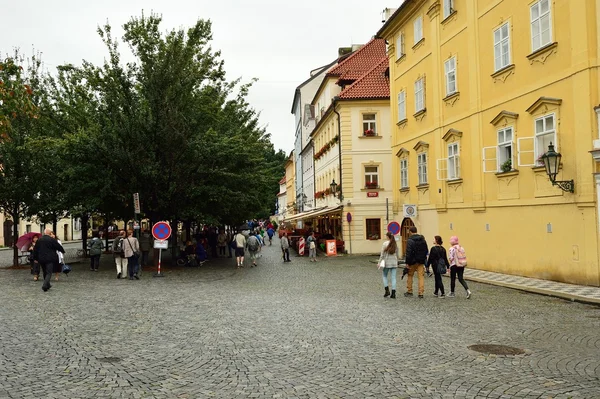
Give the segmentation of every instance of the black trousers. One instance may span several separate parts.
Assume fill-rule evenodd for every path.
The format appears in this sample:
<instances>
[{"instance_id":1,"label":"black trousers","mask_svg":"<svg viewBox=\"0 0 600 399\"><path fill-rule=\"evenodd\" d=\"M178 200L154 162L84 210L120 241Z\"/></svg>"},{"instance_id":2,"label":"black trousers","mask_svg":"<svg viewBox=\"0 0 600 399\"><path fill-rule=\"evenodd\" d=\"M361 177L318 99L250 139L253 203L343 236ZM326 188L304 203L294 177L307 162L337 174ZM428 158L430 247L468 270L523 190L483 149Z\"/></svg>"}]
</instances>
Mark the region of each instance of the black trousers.
<instances>
[{"instance_id":1,"label":"black trousers","mask_svg":"<svg viewBox=\"0 0 600 399\"><path fill-rule=\"evenodd\" d=\"M434 294L438 294L438 290L440 294L441 295L445 295L445 291L443 283L442 275L438 272L435 270L435 266L433 267L434 271L435 285Z\"/></svg>"},{"instance_id":2,"label":"black trousers","mask_svg":"<svg viewBox=\"0 0 600 399\"><path fill-rule=\"evenodd\" d=\"M469 288L466 282L463 277L464 273L464 267L451 266L450 270L451 286L451 292L453 293L455 292L456 278L457 276L459 281L464 288L465 290L469 290Z\"/></svg>"},{"instance_id":3,"label":"black trousers","mask_svg":"<svg viewBox=\"0 0 600 399\"><path fill-rule=\"evenodd\" d=\"M50 262L51 263L44 263L40 264L40 265L42 269L44 282L42 286L42 288L46 288L46 289L50 287L50 283L53 270L54 266L54 263Z\"/></svg>"},{"instance_id":4,"label":"black trousers","mask_svg":"<svg viewBox=\"0 0 600 399\"><path fill-rule=\"evenodd\" d=\"M283 260L289 262L290 260L289 250L287 247L286 249L282 249L283 255Z\"/></svg>"},{"instance_id":5,"label":"black trousers","mask_svg":"<svg viewBox=\"0 0 600 399\"><path fill-rule=\"evenodd\" d=\"M99 266L100 255L91 255L90 258L90 269L93 270L98 270Z\"/></svg>"}]
</instances>

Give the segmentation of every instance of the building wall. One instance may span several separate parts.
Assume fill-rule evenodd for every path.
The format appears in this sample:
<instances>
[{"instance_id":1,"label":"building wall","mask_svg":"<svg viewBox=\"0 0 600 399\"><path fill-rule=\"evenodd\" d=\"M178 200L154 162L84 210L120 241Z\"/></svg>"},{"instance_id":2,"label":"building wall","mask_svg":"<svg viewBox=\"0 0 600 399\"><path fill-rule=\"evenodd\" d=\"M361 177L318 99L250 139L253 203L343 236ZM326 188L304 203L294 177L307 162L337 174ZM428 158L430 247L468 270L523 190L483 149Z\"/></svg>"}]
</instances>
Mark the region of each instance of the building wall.
<instances>
[{"instance_id":1,"label":"building wall","mask_svg":"<svg viewBox=\"0 0 600 399\"><path fill-rule=\"evenodd\" d=\"M296 200L295 185L295 171L296 173L295 165L294 152L290 156L286 165L286 202L287 212L286 216L288 217L294 214L294 204Z\"/></svg>"},{"instance_id":2,"label":"building wall","mask_svg":"<svg viewBox=\"0 0 600 399\"><path fill-rule=\"evenodd\" d=\"M598 58L599 52L598 18L600 1L576 2L565 0L551 0L552 44L541 51L532 52L530 6L535 3L510 0L455 1L456 14L444 19L441 10L431 6L436 2L421 0L408 4L384 34L390 45L392 120L396 125L393 141L394 166L394 184L396 221L403 221L402 204L418 204L418 215L413 221L431 243L434 234L439 234L447 241L451 235L458 235L468 254L470 267L500 272L581 284L600 285L597 188L593 173L599 171L590 153L599 135L594 107L600 103ZM564 192L551 184L543 168L536 163L537 157L547 151L546 144L535 137L537 119L554 116L556 150L564 156L558 180L575 180L575 194ZM509 26L510 63L506 69L495 73L494 30L507 22ZM512 128L512 170L502 173L498 163L498 130ZM458 142L460 149L460 179L448 180L448 146ZM458 94L447 97L444 62L455 56ZM426 112L414 115L414 81L425 76ZM417 153L428 155L428 185L418 185ZM416 15L423 16L424 42L412 48L413 21ZM409 160L409 189L400 191L399 165L403 156ZM403 89L406 93L407 120L398 122L397 94ZM395 49L396 39L401 31L405 34L405 56L398 60Z\"/></svg>"},{"instance_id":3,"label":"building wall","mask_svg":"<svg viewBox=\"0 0 600 399\"><path fill-rule=\"evenodd\" d=\"M314 208L315 204L314 199L315 201L314 194L315 193L314 178L314 152L312 144L311 142L303 151L302 156L302 166L303 170L302 175L303 181L304 195L307 197L304 199L305 203L304 208L306 211Z\"/></svg>"}]
</instances>

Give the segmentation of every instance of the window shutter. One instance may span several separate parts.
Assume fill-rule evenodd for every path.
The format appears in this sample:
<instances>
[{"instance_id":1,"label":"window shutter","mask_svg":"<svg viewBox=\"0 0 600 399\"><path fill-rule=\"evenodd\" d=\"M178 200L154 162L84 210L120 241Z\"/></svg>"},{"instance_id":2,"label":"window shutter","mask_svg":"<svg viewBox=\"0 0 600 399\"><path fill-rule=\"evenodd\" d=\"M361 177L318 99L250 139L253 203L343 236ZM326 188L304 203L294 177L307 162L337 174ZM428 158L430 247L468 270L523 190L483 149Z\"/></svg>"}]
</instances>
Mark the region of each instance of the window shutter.
<instances>
[{"instance_id":1,"label":"window shutter","mask_svg":"<svg viewBox=\"0 0 600 399\"><path fill-rule=\"evenodd\" d=\"M497 146L492 146L490 147L484 147L482 152L483 166L483 172L488 173L497 172L499 168L498 167Z\"/></svg>"},{"instance_id":2,"label":"window shutter","mask_svg":"<svg viewBox=\"0 0 600 399\"><path fill-rule=\"evenodd\" d=\"M535 152L535 142L533 137L526 137L522 138L517 138L517 151L518 167L531 167L536 165Z\"/></svg>"},{"instance_id":3,"label":"window shutter","mask_svg":"<svg viewBox=\"0 0 600 399\"><path fill-rule=\"evenodd\" d=\"M436 163L437 175L437 180L442 181L448 180L447 179L447 158L442 158L444 159L438 159Z\"/></svg>"}]
</instances>

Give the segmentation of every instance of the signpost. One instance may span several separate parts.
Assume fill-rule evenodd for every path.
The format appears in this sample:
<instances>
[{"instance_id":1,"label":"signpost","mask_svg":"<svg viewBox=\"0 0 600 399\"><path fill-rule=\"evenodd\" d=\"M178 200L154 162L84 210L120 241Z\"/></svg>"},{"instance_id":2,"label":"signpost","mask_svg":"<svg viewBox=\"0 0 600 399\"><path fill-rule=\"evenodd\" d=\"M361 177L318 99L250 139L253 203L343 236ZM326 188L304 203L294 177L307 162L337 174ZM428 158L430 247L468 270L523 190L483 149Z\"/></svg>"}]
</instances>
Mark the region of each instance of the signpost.
<instances>
[{"instance_id":1,"label":"signpost","mask_svg":"<svg viewBox=\"0 0 600 399\"><path fill-rule=\"evenodd\" d=\"M347 221L349 225L348 227L349 245L349 253L352 254L352 247L351 232L351 228L350 224L352 221L352 215L349 211L346 216Z\"/></svg>"},{"instance_id":2,"label":"signpost","mask_svg":"<svg viewBox=\"0 0 600 399\"><path fill-rule=\"evenodd\" d=\"M159 249L158 269L154 276L155 277L165 277L161 272L161 261L162 249L168 249L168 239L171 235L172 232L171 227L168 223L164 222L158 222L153 225L152 230L152 234L155 239L154 247Z\"/></svg>"},{"instance_id":3,"label":"signpost","mask_svg":"<svg viewBox=\"0 0 600 399\"><path fill-rule=\"evenodd\" d=\"M140 201L139 197L139 193L135 193L133 194L134 208L134 213L136 214L140 214L141 212Z\"/></svg>"}]
</instances>

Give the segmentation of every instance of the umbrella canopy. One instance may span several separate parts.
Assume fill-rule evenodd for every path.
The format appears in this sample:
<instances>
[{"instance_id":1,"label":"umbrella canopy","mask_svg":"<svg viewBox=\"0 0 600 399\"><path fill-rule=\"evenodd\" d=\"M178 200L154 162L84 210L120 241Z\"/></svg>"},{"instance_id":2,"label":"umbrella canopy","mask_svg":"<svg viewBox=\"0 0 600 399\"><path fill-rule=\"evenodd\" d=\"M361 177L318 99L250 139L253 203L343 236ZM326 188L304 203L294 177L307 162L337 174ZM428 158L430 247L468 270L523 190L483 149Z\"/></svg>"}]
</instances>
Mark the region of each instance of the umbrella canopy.
<instances>
[{"instance_id":1,"label":"umbrella canopy","mask_svg":"<svg viewBox=\"0 0 600 399\"><path fill-rule=\"evenodd\" d=\"M19 249L23 250L25 247L24 251L28 250L28 249L31 244L34 237L41 237L41 233L31 232L25 234L18 238L16 245Z\"/></svg>"}]
</instances>

